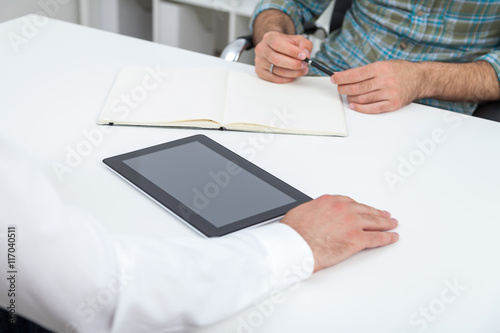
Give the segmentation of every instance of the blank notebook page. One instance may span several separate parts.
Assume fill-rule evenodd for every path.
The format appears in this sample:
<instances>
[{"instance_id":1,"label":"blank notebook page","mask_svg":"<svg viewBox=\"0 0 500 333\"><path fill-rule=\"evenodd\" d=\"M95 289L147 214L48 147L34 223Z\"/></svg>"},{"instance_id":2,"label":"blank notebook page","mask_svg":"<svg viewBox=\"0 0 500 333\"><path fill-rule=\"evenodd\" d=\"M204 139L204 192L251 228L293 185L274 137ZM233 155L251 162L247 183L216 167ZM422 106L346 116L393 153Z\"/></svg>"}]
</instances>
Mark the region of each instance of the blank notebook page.
<instances>
[{"instance_id":1,"label":"blank notebook page","mask_svg":"<svg viewBox=\"0 0 500 333\"><path fill-rule=\"evenodd\" d=\"M138 67L125 67L120 72L111 90L100 117L101 121L106 119L130 123L156 123L204 119L211 119L221 123L224 106L225 90L227 82L227 71L220 69L177 69L159 70L162 74L156 77L150 73L158 70ZM127 94L135 107L128 106L129 112L119 111L118 106L126 106L122 98Z\"/></svg>"},{"instance_id":2,"label":"blank notebook page","mask_svg":"<svg viewBox=\"0 0 500 333\"><path fill-rule=\"evenodd\" d=\"M336 133L347 135L347 131L342 101L337 91L337 87L331 83L328 77L302 77L291 83L283 84L272 83L261 79L254 75L237 72L230 72L228 79L225 110L232 110L224 115L224 124L239 123L259 124L271 127L286 128L293 131Z\"/></svg>"}]
</instances>

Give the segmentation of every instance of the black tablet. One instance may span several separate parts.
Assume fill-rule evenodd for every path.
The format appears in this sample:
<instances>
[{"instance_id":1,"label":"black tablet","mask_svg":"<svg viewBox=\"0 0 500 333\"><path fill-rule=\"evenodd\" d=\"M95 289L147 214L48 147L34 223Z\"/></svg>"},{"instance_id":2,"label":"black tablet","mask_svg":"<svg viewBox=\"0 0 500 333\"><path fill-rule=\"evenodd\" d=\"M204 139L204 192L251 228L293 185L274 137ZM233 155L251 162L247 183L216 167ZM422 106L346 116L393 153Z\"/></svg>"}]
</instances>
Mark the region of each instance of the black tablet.
<instances>
[{"instance_id":1,"label":"black tablet","mask_svg":"<svg viewBox=\"0 0 500 333\"><path fill-rule=\"evenodd\" d=\"M201 234L208 237L221 236L245 228L278 220L291 209L312 199L311 198L204 135L197 135L104 159L103 162L122 177Z\"/></svg>"}]
</instances>

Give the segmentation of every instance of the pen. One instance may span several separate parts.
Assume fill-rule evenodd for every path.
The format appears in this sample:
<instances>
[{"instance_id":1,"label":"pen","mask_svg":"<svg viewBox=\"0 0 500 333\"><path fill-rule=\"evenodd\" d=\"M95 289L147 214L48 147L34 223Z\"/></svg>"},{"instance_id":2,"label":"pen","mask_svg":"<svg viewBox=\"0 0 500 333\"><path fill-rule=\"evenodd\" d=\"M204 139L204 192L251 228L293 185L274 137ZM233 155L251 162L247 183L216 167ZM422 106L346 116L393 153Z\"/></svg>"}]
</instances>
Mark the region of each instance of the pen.
<instances>
[{"instance_id":1,"label":"pen","mask_svg":"<svg viewBox=\"0 0 500 333\"><path fill-rule=\"evenodd\" d=\"M303 61L314 67L329 76L335 75L333 74L335 73L327 69L321 65L310 59L306 58Z\"/></svg>"}]
</instances>

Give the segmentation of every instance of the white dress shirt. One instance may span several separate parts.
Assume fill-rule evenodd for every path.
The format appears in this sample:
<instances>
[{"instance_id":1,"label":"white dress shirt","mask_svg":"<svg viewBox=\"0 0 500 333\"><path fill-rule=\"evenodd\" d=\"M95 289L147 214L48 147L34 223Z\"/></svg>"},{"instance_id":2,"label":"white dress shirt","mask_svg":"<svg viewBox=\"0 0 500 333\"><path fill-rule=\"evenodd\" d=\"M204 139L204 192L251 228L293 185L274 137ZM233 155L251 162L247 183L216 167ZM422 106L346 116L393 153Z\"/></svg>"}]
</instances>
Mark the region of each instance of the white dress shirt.
<instances>
[{"instance_id":1,"label":"white dress shirt","mask_svg":"<svg viewBox=\"0 0 500 333\"><path fill-rule=\"evenodd\" d=\"M0 268L3 277L12 270L7 261L7 226L16 226L15 253L15 312L57 332L157 332L186 331L193 327L208 325L238 312L275 291L284 289L312 274L313 262L311 249L298 233L287 225L276 223L253 229L246 230L216 239L191 238L161 241L154 239L109 234L98 221L81 210L64 204L48 180L40 171L33 168L33 163L0 137ZM1 278L0 305L6 309L13 298L8 293L12 281ZM299 265L307 274L294 275L290 272Z\"/></svg>"}]
</instances>

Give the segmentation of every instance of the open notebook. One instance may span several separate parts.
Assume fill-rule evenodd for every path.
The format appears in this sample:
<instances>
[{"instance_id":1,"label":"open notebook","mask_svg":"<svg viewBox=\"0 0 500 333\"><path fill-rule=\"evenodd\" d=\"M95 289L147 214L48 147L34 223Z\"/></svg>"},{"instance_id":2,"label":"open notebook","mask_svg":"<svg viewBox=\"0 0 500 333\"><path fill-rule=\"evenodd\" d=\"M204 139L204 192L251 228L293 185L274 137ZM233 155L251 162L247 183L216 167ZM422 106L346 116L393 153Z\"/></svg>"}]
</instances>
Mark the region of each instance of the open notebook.
<instances>
[{"instance_id":1,"label":"open notebook","mask_svg":"<svg viewBox=\"0 0 500 333\"><path fill-rule=\"evenodd\" d=\"M247 131L317 135L326 135L347 136L347 129L342 102L336 88L327 77L302 77L290 84L276 84L262 80L253 74L210 68L184 69L157 69L138 67L125 67L120 71L105 103L98 120L99 124L159 126L190 127Z\"/></svg>"}]
</instances>

